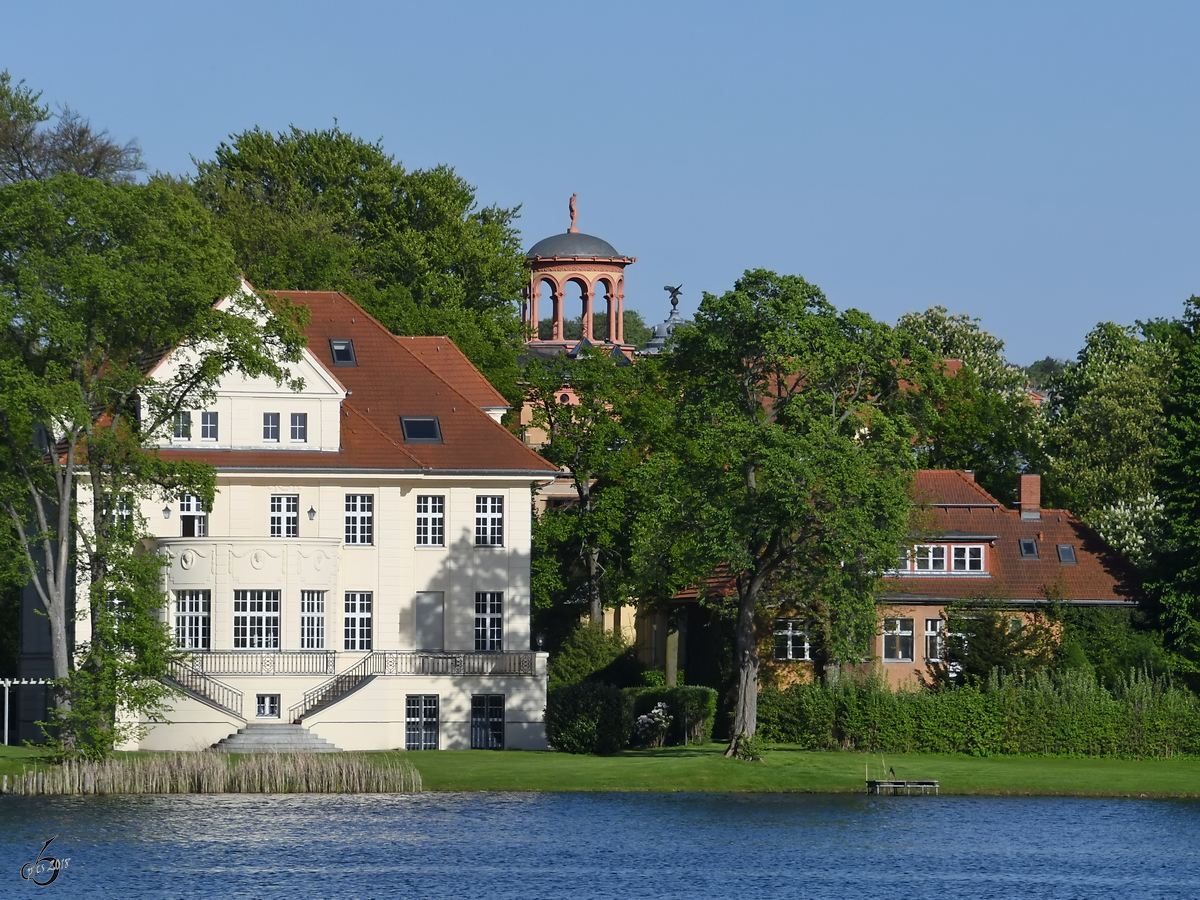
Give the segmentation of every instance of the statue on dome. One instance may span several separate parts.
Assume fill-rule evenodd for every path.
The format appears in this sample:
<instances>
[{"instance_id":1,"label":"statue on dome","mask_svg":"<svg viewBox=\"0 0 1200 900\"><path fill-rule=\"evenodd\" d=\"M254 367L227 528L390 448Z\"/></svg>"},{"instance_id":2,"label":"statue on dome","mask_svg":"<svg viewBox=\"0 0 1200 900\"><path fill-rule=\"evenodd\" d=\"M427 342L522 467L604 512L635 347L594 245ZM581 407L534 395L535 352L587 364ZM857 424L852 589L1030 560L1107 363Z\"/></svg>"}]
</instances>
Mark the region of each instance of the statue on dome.
<instances>
[{"instance_id":1,"label":"statue on dome","mask_svg":"<svg viewBox=\"0 0 1200 900\"><path fill-rule=\"evenodd\" d=\"M682 284L676 287L664 286L664 290L668 292L670 296L670 301L673 309L677 307L681 293Z\"/></svg>"},{"instance_id":2,"label":"statue on dome","mask_svg":"<svg viewBox=\"0 0 1200 900\"><path fill-rule=\"evenodd\" d=\"M577 194L573 193L569 201L570 227L567 233L578 233L579 230L576 225L577 215L577 205L576 207Z\"/></svg>"}]
</instances>

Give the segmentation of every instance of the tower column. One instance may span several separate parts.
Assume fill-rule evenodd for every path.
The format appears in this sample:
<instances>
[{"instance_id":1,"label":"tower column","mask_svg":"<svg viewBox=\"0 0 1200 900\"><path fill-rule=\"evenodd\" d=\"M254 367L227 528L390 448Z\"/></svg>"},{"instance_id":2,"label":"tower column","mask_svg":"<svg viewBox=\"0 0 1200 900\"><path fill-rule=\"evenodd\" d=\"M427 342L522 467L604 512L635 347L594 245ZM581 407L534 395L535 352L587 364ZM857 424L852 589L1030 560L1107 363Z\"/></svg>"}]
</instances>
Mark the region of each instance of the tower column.
<instances>
[{"instance_id":1,"label":"tower column","mask_svg":"<svg viewBox=\"0 0 1200 900\"><path fill-rule=\"evenodd\" d=\"M611 290L606 290L605 300L606 304L607 318L606 339L608 343L619 343L616 336L617 326L617 318L615 314L614 302L615 298Z\"/></svg>"},{"instance_id":2,"label":"tower column","mask_svg":"<svg viewBox=\"0 0 1200 900\"><path fill-rule=\"evenodd\" d=\"M564 319L563 302L564 294L556 289L552 295L553 299L554 315L554 319L552 340L564 340Z\"/></svg>"},{"instance_id":3,"label":"tower column","mask_svg":"<svg viewBox=\"0 0 1200 900\"><path fill-rule=\"evenodd\" d=\"M583 307L581 320L582 330L582 337L589 341L593 341L593 308L594 286L590 284L583 292Z\"/></svg>"}]
</instances>

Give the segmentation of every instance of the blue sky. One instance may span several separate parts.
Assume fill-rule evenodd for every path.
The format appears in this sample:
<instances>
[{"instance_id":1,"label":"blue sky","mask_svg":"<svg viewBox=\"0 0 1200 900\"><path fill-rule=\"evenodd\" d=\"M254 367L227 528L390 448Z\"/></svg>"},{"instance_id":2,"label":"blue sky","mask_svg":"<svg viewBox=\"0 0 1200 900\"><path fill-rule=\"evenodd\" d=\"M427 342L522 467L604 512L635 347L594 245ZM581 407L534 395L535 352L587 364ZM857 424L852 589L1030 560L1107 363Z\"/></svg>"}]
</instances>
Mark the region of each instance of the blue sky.
<instances>
[{"instance_id":1,"label":"blue sky","mask_svg":"<svg viewBox=\"0 0 1200 900\"><path fill-rule=\"evenodd\" d=\"M978 317L1005 341L1013 362L1074 355L1095 322L1177 315L1189 294L1200 293L1200 90L1200 5L1181 3L654 3L534 3L208 2L189 4L112 2L28 2L6 9L0 40L0 66L122 138L137 138L151 168L185 174L230 134L251 128L324 127L332 124L383 145L410 169L447 162L477 188L481 203L521 204L525 245L567 227L567 197L579 193L580 227L640 260L627 273L627 304L655 321L669 308L662 285L684 283L683 312L694 310L702 291L721 293L748 267L804 275L840 307L855 306L885 320L937 303Z\"/></svg>"}]
</instances>

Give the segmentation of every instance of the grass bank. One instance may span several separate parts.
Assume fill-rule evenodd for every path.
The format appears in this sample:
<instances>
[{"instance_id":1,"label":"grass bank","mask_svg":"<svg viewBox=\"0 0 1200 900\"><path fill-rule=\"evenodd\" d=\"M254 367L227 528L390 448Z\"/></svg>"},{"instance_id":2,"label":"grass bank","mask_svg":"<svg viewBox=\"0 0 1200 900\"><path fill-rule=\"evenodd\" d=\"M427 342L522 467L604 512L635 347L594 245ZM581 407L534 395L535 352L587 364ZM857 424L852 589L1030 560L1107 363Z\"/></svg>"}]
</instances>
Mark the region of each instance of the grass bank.
<instances>
[{"instance_id":1,"label":"grass bank","mask_svg":"<svg viewBox=\"0 0 1200 900\"><path fill-rule=\"evenodd\" d=\"M900 779L939 779L943 794L976 795L1041 795L1177 797L1200 798L1200 757L1141 760L1026 756L973 757L953 754L893 754L805 751L783 745L767 751L762 762L747 763L723 758L724 745L710 744L700 747L628 751L607 758L554 753L473 751L361 754L377 763L407 760L418 770L425 791L564 791L863 792L867 766L873 779L883 777L887 768L893 768ZM23 769L50 767L37 749L0 747L0 774L18 775ZM149 754L117 754L121 757L145 757Z\"/></svg>"},{"instance_id":2,"label":"grass bank","mask_svg":"<svg viewBox=\"0 0 1200 900\"><path fill-rule=\"evenodd\" d=\"M942 794L983 795L1038 795L1200 797L1200 757L1140 760L1014 756L980 758L950 754L876 754L806 751L782 746L766 751L764 761L751 763L723 758L724 745L710 744L700 748L673 748L624 752L606 758L553 753L471 751L406 753L419 771L426 791L665 791L766 792L862 792L868 766L872 779L885 777L886 768L893 768L898 779L939 779Z\"/></svg>"}]
</instances>

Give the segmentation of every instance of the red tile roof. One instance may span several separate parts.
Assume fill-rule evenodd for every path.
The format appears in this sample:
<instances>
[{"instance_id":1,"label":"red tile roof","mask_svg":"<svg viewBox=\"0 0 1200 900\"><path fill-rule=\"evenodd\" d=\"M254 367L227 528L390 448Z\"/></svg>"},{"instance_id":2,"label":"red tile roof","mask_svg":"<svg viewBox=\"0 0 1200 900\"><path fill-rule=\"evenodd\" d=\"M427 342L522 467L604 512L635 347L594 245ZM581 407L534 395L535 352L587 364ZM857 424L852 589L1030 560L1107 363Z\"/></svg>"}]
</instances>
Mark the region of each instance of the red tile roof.
<instances>
[{"instance_id":1,"label":"red tile roof","mask_svg":"<svg viewBox=\"0 0 1200 900\"><path fill-rule=\"evenodd\" d=\"M308 306L312 317L306 332L310 351L351 394L344 399L340 452L273 450L162 450L162 457L195 459L221 468L378 469L554 474L557 470L484 412L481 405L508 405L448 338L399 339L341 292L282 291L277 294ZM400 416L437 416L444 442L438 444L405 444ZM357 366L334 366L330 339L352 339ZM447 361L430 363L429 355L444 356Z\"/></svg>"},{"instance_id":2,"label":"red tile roof","mask_svg":"<svg viewBox=\"0 0 1200 900\"><path fill-rule=\"evenodd\" d=\"M1137 570L1069 512L1061 509L1041 509L1041 519L1023 519L1019 510L1005 508L965 472L944 470L921 470L916 473L913 498L928 511L922 539L934 543L985 544L988 575L888 576L883 583L879 599L893 603L988 599L1015 601L1044 601L1049 599L1080 603L1132 602L1142 598ZM706 593L720 595L735 591L734 580L720 569L702 583ZM1019 539L1035 539L1039 558L1021 558ZM1058 551L1059 544L1072 546L1076 562L1073 566L1060 562ZM699 585L675 594L676 601L694 600L698 594Z\"/></svg>"},{"instance_id":3,"label":"red tile roof","mask_svg":"<svg viewBox=\"0 0 1200 900\"><path fill-rule=\"evenodd\" d=\"M1132 601L1140 598L1140 582L1133 567L1067 510L1040 509L1041 519L1023 519L1019 510L1006 508L960 472L923 470L916 474L915 494L926 505L930 518L925 527L932 542L989 543L985 553L990 577L945 575L928 577L900 576L886 578L883 592L888 599L901 600L903 596L957 599L1100 601ZM1024 559L1020 553L1019 539L1034 539L1037 543L1038 559ZM1075 565L1061 563L1058 545L1068 545L1074 549Z\"/></svg>"}]
</instances>

